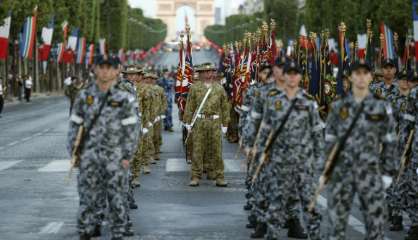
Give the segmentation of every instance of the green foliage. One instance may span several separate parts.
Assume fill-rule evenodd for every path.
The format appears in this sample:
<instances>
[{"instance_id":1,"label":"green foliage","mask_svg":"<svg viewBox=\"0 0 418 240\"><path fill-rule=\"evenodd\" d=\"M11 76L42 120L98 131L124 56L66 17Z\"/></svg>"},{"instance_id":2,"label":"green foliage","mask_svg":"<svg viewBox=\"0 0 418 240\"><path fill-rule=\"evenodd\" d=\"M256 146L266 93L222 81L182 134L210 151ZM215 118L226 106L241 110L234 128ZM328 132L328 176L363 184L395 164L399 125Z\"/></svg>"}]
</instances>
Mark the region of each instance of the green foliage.
<instances>
[{"instance_id":1,"label":"green foliage","mask_svg":"<svg viewBox=\"0 0 418 240\"><path fill-rule=\"evenodd\" d=\"M38 6L37 17L37 31L40 35L42 27L46 26L53 17L55 21L54 42L63 42L62 25L63 21L68 21L71 30L74 28L79 28L82 35L86 37L89 42L98 42L99 38L106 38L110 50L115 52L120 48L142 48L147 49L164 40L166 33L166 25L160 20L150 19L143 16L142 10L138 9L131 9L128 4L128 0L65 0L0 0L0 23L7 15L10 10L12 14L11 39L17 39L25 19L33 13L33 9ZM135 24L128 20L130 18L135 19Z\"/></svg>"}]
</instances>

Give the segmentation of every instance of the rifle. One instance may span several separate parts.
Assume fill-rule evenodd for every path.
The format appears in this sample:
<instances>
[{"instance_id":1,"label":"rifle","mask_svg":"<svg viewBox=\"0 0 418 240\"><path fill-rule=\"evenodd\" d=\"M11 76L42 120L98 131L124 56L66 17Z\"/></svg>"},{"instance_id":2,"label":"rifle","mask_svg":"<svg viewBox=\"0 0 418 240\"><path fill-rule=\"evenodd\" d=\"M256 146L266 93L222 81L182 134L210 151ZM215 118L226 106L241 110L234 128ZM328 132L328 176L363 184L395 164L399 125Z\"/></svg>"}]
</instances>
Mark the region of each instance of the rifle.
<instances>
[{"instance_id":1,"label":"rifle","mask_svg":"<svg viewBox=\"0 0 418 240\"><path fill-rule=\"evenodd\" d=\"M397 184L400 180L401 176L403 173L405 169L405 168L409 163L409 157L408 157L412 149L412 144L413 138L415 131L415 129L412 129L409 134L408 137L408 139L405 147L401 158L401 163L397 178Z\"/></svg>"},{"instance_id":2,"label":"rifle","mask_svg":"<svg viewBox=\"0 0 418 240\"><path fill-rule=\"evenodd\" d=\"M79 167L80 163L81 142L84 134L84 127L85 126L81 125L80 126L77 133L75 141L74 146L72 153L72 158L70 162L71 166L66 181L67 179L67 182L71 179L73 170L78 167Z\"/></svg>"},{"instance_id":3,"label":"rifle","mask_svg":"<svg viewBox=\"0 0 418 240\"><path fill-rule=\"evenodd\" d=\"M278 128L275 129L271 132L270 133L266 142L266 146L261 156L259 165L258 165L254 175L253 176L252 180L252 184L254 184L263 166L266 162L267 156L274 142L283 129L294 107L297 100L297 98L293 99L295 100L292 100L291 104L285 115ZM255 153L252 154L255 155Z\"/></svg>"},{"instance_id":4,"label":"rifle","mask_svg":"<svg viewBox=\"0 0 418 240\"><path fill-rule=\"evenodd\" d=\"M324 170L319 180L319 185L316 190L314 196L311 201L308 208L309 212L312 212L315 206L317 200L320 194L329 180L337 163L339 155L344 148L345 144L360 116L363 111L364 107L364 102L362 102L361 105L349 127L344 135L334 144L332 149L327 159Z\"/></svg>"},{"instance_id":5,"label":"rifle","mask_svg":"<svg viewBox=\"0 0 418 240\"><path fill-rule=\"evenodd\" d=\"M212 88L209 88L206 93L196 112L194 113L190 127L190 131L188 131L185 141L185 143L186 145L189 138L191 130L193 127L198 117L198 116L203 108L204 105L212 90Z\"/></svg>"}]
</instances>

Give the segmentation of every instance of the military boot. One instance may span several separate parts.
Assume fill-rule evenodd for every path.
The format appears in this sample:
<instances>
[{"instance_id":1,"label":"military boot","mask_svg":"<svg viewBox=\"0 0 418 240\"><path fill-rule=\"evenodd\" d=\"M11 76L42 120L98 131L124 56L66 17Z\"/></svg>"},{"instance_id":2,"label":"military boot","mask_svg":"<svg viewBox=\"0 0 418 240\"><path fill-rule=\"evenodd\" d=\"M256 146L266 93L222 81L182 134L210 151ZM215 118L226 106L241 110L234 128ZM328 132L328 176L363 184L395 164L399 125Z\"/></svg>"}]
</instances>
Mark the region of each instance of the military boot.
<instances>
[{"instance_id":1,"label":"military boot","mask_svg":"<svg viewBox=\"0 0 418 240\"><path fill-rule=\"evenodd\" d=\"M132 186L135 188L140 187L140 183L139 178L135 178L132 182Z\"/></svg>"},{"instance_id":2,"label":"military boot","mask_svg":"<svg viewBox=\"0 0 418 240\"><path fill-rule=\"evenodd\" d=\"M252 205L247 201L246 205L244 205L243 209L246 211L248 211L252 209Z\"/></svg>"},{"instance_id":3,"label":"military boot","mask_svg":"<svg viewBox=\"0 0 418 240\"><path fill-rule=\"evenodd\" d=\"M403 216L392 216L392 221L389 229L391 230L389 231L393 231L396 232L401 231L403 230L402 217Z\"/></svg>"},{"instance_id":4,"label":"military boot","mask_svg":"<svg viewBox=\"0 0 418 240\"><path fill-rule=\"evenodd\" d=\"M255 216L253 215L249 215L248 218L249 223L246 225L247 226L245 227L250 229L255 228L257 224L257 220Z\"/></svg>"},{"instance_id":5,"label":"military boot","mask_svg":"<svg viewBox=\"0 0 418 240\"><path fill-rule=\"evenodd\" d=\"M143 170L144 168L144 174L150 174L151 172L150 167L148 166L144 166Z\"/></svg>"},{"instance_id":6,"label":"military boot","mask_svg":"<svg viewBox=\"0 0 418 240\"><path fill-rule=\"evenodd\" d=\"M213 171L208 171L207 174L207 180L216 180L216 175L217 174L213 173Z\"/></svg>"},{"instance_id":7,"label":"military boot","mask_svg":"<svg viewBox=\"0 0 418 240\"><path fill-rule=\"evenodd\" d=\"M81 234L79 239L82 240L91 240L91 236L86 234Z\"/></svg>"},{"instance_id":8,"label":"military boot","mask_svg":"<svg viewBox=\"0 0 418 240\"><path fill-rule=\"evenodd\" d=\"M129 204L129 208L135 210L133 209L138 209L138 205L134 202L130 202Z\"/></svg>"},{"instance_id":9,"label":"military boot","mask_svg":"<svg viewBox=\"0 0 418 240\"><path fill-rule=\"evenodd\" d=\"M307 239L308 237L303 228L299 220L300 219L289 219L288 222L289 222L288 235L289 238L303 239Z\"/></svg>"},{"instance_id":10,"label":"military boot","mask_svg":"<svg viewBox=\"0 0 418 240\"><path fill-rule=\"evenodd\" d=\"M200 186L199 185L199 179L195 177L193 177L189 184L189 186L194 187Z\"/></svg>"},{"instance_id":11,"label":"military boot","mask_svg":"<svg viewBox=\"0 0 418 240\"><path fill-rule=\"evenodd\" d=\"M100 225L96 225L94 230L91 236L92 237L100 237L101 235L101 227Z\"/></svg>"},{"instance_id":12,"label":"military boot","mask_svg":"<svg viewBox=\"0 0 418 240\"><path fill-rule=\"evenodd\" d=\"M411 226L411 228L409 229L407 237L406 236L405 240L417 240L418 238L418 226Z\"/></svg>"},{"instance_id":13,"label":"military boot","mask_svg":"<svg viewBox=\"0 0 418 240\"><path fill-rule=\"evenodd\" d=\"M218 178L217 180L216 178L216 186L219 187L227 187L227 182L223 179Z\"/></svg>"},{"instance_id":14,"label":"military boot","mask_svg":"<svg viewBox=\"0 0 418 240\"><path fill-rule=\"evenodd\" d=\"M255 230L251 235L251 238L263 238L264 236L267 232L267 227L266 223L259 223L261 222L257 223Z\"/></svg>"},{"instance_id":15,"label":"military boot","mask_svg":"<svg viewBox=\"0 0 418 240\"><path fill-rule=\"evenodd\" d=\"M135 234L131 227L127 227L125 230L125 232L123 234L124 237L131 237L135 235Z\"/></svg>"}]
</instances>

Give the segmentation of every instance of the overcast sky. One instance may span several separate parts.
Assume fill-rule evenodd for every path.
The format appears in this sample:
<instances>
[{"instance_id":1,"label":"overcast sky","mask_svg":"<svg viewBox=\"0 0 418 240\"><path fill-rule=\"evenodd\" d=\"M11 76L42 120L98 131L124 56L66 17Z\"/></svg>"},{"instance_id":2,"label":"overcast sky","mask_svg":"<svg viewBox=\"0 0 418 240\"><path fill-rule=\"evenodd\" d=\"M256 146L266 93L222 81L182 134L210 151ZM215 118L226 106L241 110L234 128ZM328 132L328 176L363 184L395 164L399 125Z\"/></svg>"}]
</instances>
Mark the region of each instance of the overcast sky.
<instances>
[{"instance_id":1,"label":"overcast sky","mask_svg":"<svg viewBox=\"0 0 418 240\"><path fill-rule=\"evenodd\" d=\"M152 17L156 16L155 15L156 10L156 6L155 4L156 0L129 0L129 4L130 3L132 7L139 7L143 9L145 16ZM219 6L222 7L224 1L231 1L231 8L236 8L245 0L215 0L215 6Z\"/></svg>"}]
</instances>

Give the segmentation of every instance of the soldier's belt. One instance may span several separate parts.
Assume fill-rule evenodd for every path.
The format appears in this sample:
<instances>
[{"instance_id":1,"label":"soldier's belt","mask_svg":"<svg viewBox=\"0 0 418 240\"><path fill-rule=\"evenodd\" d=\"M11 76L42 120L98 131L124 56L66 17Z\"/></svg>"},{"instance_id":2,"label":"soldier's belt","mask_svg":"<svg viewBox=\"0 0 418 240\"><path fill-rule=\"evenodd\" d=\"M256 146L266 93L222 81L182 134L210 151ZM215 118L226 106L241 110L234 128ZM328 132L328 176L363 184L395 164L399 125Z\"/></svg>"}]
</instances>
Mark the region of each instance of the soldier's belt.
<instances>
[{"instance_id":1,"label":"soldier's belt","mask_svg":"<svg viewBox=\"0 0 418 240\"><path fill-rule=\"evenodd\" d=\"M218 115L211 115L199 114L198 113L197 118L201 119L214 120L218 119L221 117Z\"/></svg>"}]
</instances>

